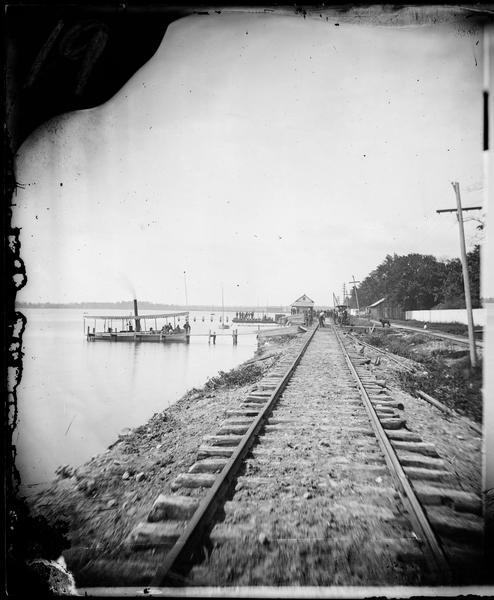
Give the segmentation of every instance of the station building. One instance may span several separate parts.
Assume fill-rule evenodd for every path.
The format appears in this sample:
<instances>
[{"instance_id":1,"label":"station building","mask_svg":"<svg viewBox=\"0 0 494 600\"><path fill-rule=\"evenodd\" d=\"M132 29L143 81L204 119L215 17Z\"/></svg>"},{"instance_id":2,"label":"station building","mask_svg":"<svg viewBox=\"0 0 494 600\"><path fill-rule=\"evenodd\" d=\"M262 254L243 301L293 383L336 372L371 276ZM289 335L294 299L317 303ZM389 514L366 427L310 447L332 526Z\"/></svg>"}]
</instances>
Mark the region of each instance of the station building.
<instances>
[{"instance_id":1,"label":"station building","mask_svg":"<svg viewBox=\"0 0 494 600\"><path fill-rule=\"evenodd\" d=\"M314 312L314 301L304 294L292 303L290 307L291 309L291 315L305 314L306 311L309 310L311 314Z\"/></svg>"}]
</instances>

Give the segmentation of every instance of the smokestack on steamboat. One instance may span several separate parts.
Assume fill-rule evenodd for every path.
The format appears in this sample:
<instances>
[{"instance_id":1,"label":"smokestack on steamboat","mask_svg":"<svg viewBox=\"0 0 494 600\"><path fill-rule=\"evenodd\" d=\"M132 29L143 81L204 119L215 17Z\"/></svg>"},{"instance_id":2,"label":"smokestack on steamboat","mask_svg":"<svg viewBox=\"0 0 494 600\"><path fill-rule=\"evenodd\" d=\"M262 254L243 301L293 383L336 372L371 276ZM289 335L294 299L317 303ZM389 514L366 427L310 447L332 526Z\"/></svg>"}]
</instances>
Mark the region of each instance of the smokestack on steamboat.
<instances>
[{"instance_id":1,"label":"smokestack on steamboat","mask_svg":"<svg viewBox=\"0 0 494 600\"><path fill-rule=\"evenodd\" d=\"M189 311L139 315L137 299L133 299L133 315L84 315L84 331L88 341L131 342L135 343L146 342L163 343L172 342L190 342ZM185 320L182 328L180 324L182 318Z\"/></svg>"}]
</instances>

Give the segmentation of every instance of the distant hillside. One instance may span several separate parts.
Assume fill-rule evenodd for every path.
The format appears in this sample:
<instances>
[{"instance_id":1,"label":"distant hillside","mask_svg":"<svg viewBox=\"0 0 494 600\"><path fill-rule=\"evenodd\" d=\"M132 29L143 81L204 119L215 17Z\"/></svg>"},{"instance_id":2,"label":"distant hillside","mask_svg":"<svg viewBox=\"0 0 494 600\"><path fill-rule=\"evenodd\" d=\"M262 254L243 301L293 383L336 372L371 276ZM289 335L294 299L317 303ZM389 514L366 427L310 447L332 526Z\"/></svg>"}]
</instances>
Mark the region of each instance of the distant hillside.
<instances>
[{"instance_id":1,"label":"distant hillside","mask_svg":"<svg viewBox=\"0 0 494 600\"><path fill-rule=\"evenodd\" d=\"M52 309L63 308L90 309L107 309L126 310L133 311L133 301L120 301L118 302L78 302L62 303L40 302L35 303L29 302L17 302L16 307L20 309L25 308L48 308ZM177 304L169 304L157 303L146 301L138 301L138 310L163 310L167 311L174 310L178 310L182 311L186 310L209 311L217 312L222 310L222 306L200 305L190 305L186 306ZM266 312L266 307L240 306L225 306L225 311L253 311L257 313ZM289 312L289 307L275 306L267 307L267 312Z\"/></svg>"}]
</instances>

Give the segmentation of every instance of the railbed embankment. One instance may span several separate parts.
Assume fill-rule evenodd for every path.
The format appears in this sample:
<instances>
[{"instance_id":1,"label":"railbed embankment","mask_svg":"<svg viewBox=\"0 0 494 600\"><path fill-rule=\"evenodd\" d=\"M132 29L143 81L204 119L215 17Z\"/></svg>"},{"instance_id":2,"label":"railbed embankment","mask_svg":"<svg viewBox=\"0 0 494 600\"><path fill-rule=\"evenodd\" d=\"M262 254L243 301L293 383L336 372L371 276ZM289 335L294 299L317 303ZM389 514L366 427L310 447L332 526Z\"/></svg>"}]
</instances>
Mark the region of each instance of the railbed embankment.
<instances>
[{"instance_id":1,"label":"railbed embankment","mask_svg":"<svg viewBox=\"0 0 494 600\"><path fill-rule=\"evenodd\" d=\"M369 360L368 368L376 378L386 380L388 386L398 401L402 402L410 419L426 442L434 443L448 465L458 476L463 489L477 494L481 493L482 464L481 455L482 440L480 435L472 429L461 415L471 415L473 408L462 413L458 404L452 401L460 393L454 386L451 378L446 378L443 391L445 395L449 385L450 394L442 397L450 408L457 411L457 415L447 415L422 399L415 394L416 387L408 384L411 380L408 373L388 357L366 346L361 355ZM409 351L427 355L439 349L440 342L427 338L415 346L410 343L414 341L407 332L404 338L398 337L396 344L393 348L397 357L406 358L406 364L416 366L418 374L426 372L423 376L435 384L434 390L437 391L441 380L433 377L428 371L424 371L425 364L412 359ZM363 339L375 344L376 340L367 335L355 335L356 340ZM482 398L479 390L475 406L481 408ZM443 377L448 374L448 363L443 363L442 367ZM385 341L379 348L390 349ZM423 379L413 379L423 384ZM405 352L398 351L401 346ZM450 346L449 342L445 342L445 346ZM474 414L478 414L477 407ZM395 337L395 331L391 336Z\"/></svg>"},{"instance_id":2,"label":"railbed embankment","mask_svg":"<svg viewBox=\"0 0 494 600\"><path fill-rule=\"evenodd\" d=\"M320 330L285 390L238 479L234 490L210 536L212 548L206 550L204 561L193 568L184 583L190 585L306 585L407 583L422 584L433 580L436 572L428 570L417 536L411 532L409 521L372 433L366 429L368 419L352 380L343 365L343 359L328 330ZM405 407L381 390L384 379L367 357L357 353L355 357L365 383L387 429L407 428L388 434L403 455L407 472L423 494L430 494L433 479L438 489L434 493L475 499L475 511L480 505L480 499L466 491L464 487L479 490L480 479L464 484L456 460L451 460L449 469L434 447L434 440L426 444L420 430L431 423L430 417L414 422L425 406L417 406L412 419L388 416ZM436 521L441 516L455 532L464 526L463 517L441 508L427 506L428 515ZM478 546L468 544L458 554L470 564L477 559ZM462 567L461 575L455 571L455 577L464 582L475 580L479 574ZM480 525L478 515L472 517L471 533L478 537ZM480 442L473 450L478 466L480 462ZM445 490L440 486L446 483L459 491ZM449 543L447 552L457 552L457 548ZM461 455L459 461L474 457ZM441 414L435 421L437 432ZM435 502L431 495L426 503ZM445 455L450 450L445 443Z\"/></svg>"},{"instance_id":3,"label":"railbed embankment","mask_svg":"<svg viewBox=\"0 0 494 600\"><path fill-rule=\"evenodd\" d=\"M444 333L468 338L468 326L462 323L448 322L430 322L415 320L393 320L391 321L398 326L406 326L421 329L425 328L434 332L440 333ZM479 326L475 325L474 328L475 337L478 341L483 339L483 326Z\"/></svg>"},{"instance_id":4,"label":"railbed embankment","mask_svg":"<svg viewBox=\"0 0 494 600\"><path fill-rule=\"evenodd\" d=\"M411 529L405 509L395 491L376 441L366 425L369 419L331 330L321 329L288 384L231 490L219 521L214 521L208 544L196 548L205 554L178 584L193 585L335 584L396 583L424 584L431 581L422 552ZM104 453L56 483L48 494L39 494L38 508L55 517L61 513L70 518L70 547L64 554L80 588L96 586L149 585L168 553L162 544L134 544L139 524L155 525L161 533L178 524L171 513L150 516L158 497L191 502L203 496L211 482L196 485L202 471L195 469L208 461L200 440L209 440L208 455L223 456L226 437L238 438L225 429L225 416L231 425L236 419L251 420L274 386L294 359L300 338L279 347L268 347L241 367L212 379L200 390L192 390L173 406L155 416L145 425L123 436ZM391 430L389 437L417 442L414 456L405 456L410 477L432 479L442 478L455 488L446 493L461 499L480 493L481 441L461 418L443 413L401 389L400 365L384 356L374 357L370 348L352 350L360 376L370 392L370 401ZM463 515L454 514L442 527L455 528L478 537L478 517L474 515L470 530ZM379 529L383 544L365 545L364 541L375 539ZM427 508L436 520L446 509ZM472 572L462 573L467 581L476 580ZM345 336L347 346L358 343L350 336ZM408 422L411 430L394 432ZM427 485L428 502L435 501ZM327 564L334 559L333 570L329 573Z\"/></svg>"},{"instance_id":5,"label":"railbed embankment","mask_svg":"<svg viewBox=\"0 0 494 600\"><path fill-rule=\"evenodd\" d=\"M478 424L482 424L482 352L478 352L478 366L472 370L469 365L469 352L466 346L453 340L431 337L419 331L403 330L378 326L370 333L356 328L353 334L359 339L399 357L406 359L409 364L415 366L415 372L411 373L404 370L394 368L400 388L412 394L419 390L429 394L460 414L473 420ZM386 363L391 363L384 359Z\"/></svg>"},{"instance_id":6,"label":"railbed embankment","mask_svg":"<svg viewBox=\"0 0 494 600\"><path fill-rule=\"evenodd\" d=\"M132 430L125 430L105 451L75 469L65 466L59 470L59 477L47 488L28 499L33 515L42 515L51 524L57 524L61 519L67 523L68 547L63 554L69 569L74 575L78 586L95 585L124 586L127 581L148 582L162 558L154 553L140 553L137 558L126 551L125 540L136 523L143 518L158 494L170 492L170 482L187 466L192 463L203 436L214 430L224 417L225 411L238 403L252 385L271 369L292 345L293 339L281 338L262 343L255 356L227 373L221 372L199 389L193 388L172 405L155 415L145 424Z\"/></svg>"}]
</instances>

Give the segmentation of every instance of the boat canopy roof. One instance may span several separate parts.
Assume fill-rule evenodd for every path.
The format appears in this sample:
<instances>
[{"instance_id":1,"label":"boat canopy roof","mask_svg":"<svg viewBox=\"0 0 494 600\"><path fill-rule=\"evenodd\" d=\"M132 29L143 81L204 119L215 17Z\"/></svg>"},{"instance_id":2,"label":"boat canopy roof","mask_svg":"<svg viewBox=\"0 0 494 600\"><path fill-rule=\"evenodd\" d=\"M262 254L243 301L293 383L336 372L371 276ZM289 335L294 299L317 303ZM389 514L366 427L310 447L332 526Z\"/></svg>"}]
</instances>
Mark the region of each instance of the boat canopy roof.
<instances>
[{"instance_id":1,"label":"boat canopy roof","mask_svg":"<svg viewBox=\"0 0 494 600\"><path fill-rule=\"evenodd\" d=\"M174 313L145 314L139 315L84 315L84 318L91 319L114 320L134 320L153 319L174 317L183 316L188 316L190 312L176 312Z\"/></svg>"}]
</instances>

